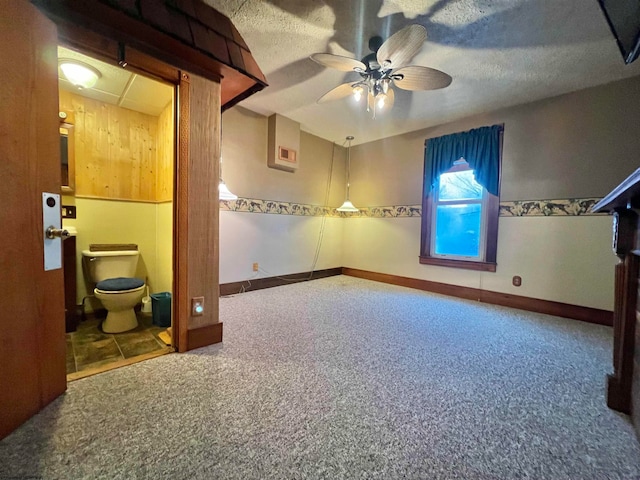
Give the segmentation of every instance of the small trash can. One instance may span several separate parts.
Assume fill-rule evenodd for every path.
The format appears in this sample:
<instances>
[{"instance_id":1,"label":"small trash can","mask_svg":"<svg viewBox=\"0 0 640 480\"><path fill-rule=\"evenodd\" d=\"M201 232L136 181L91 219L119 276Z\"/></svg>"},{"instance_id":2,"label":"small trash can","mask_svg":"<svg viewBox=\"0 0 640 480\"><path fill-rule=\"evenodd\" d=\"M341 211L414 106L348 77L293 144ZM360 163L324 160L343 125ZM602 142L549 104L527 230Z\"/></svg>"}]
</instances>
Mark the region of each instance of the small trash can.
<instances>
[{"instance_id":1,"label":"small trash can","mask_svg":"<svg viewBox=\"0 0 640 480\"><path fill-rule=\"evenodd\" d=\"M152 323L157 326L164 327L171 327L171 292L161 292L150 295L152 302Z\"/></svg>"}]
</instances>

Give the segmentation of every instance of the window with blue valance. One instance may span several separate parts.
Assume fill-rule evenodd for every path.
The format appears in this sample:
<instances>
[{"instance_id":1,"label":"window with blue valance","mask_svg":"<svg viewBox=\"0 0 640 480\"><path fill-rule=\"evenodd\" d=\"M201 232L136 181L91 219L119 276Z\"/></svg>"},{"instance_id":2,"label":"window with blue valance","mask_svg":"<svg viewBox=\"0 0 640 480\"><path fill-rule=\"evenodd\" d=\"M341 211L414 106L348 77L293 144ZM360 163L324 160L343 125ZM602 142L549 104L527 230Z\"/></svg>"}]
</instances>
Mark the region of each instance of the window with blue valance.
<instances>
[{"instance_id":1,"label":"window with blue valance","mask_svg":"<svg viewBox=\"0 0 640 480\"><path fill-rule=\"evenodd\" d=\"M490 271L496 271L501 155L503 125L494 125L429 139L425 142L424 185L420 263Z\"/></svg>"},{"instance_id":2,"label":"window with blue valance","mask_svg":"<svg viewBox=\"0 0 640 480\"><path fill-rule=\"evenodd\" d=\"M425 193L432 189L441 174L450 169L458 159L464 158L473 170L476 181L484 187L490 194L498 196L499 192L500 152L502 125L496 125L488 127L483 127L464 132L428 139L425 151Z\"/></svg>"}]
</instances>

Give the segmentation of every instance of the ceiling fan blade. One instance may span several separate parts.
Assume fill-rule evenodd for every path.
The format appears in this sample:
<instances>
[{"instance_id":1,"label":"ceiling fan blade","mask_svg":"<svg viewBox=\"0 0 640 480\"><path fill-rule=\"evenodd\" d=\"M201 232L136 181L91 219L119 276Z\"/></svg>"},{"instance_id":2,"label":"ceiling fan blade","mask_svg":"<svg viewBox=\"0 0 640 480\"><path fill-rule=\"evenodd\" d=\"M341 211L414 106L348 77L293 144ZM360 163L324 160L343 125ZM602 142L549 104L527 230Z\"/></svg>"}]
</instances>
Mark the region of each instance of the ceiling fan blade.
<instances>
[{"instance_id":1,"label":"ceiling fan blade","mask_svg":"<svg viewBox=\"0 0 640 480\"><path fill-rule=\"evenodd\" d=\"M431 90L445 88L451 84L452 78L447 74L438 70L421 66L407 66L393 71L392 76L395 85L399 88L406 90Z\"/></svg>"},{"instance_id":2,"label":"ceiling fan blade","mask_svg":"<svg viewBox=\"0 0 640 480\"><path fill-rule=\"evenodd\" d=\"M426 29L422 25L414 24L408 26L397 32L387 39L380 47L377 52L377 60L383 69L398 68L406 64L418 53L427 37Z\"/></svg>"},{"instance_id":3,"label":"ceiling fan blade","mask_svg":"<svg viewBox=\"0 0 640 480\"><path fill-rule=\"evenodd\" d=\"M347 97L353 93L353 82L349 82L340 85L334 88L325 94L317 100L317 103L325 103L331 101L338 100Z\"/></svg>"},{"instance_id":4,"label":"ceiling fan blade","mask_svg":"<svg viewBox=\"0 0 640 480\"><path fill-rule=\"evenodd\" d=\"M355 59L347 57L325 53L317 53L310 56L310 59L317 63L326 67L348 72L351 71L366 70L366 66L361 62Z\"/></svg>"}]
</instances>

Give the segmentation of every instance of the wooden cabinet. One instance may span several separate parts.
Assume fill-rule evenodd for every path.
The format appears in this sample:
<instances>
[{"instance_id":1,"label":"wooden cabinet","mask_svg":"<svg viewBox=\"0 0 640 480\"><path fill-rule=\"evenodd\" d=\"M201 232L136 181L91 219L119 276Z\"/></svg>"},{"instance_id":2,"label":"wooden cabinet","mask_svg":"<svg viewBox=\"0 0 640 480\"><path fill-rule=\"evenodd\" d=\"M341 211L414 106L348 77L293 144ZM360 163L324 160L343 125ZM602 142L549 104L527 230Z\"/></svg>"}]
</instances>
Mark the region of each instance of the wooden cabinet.
<instances>
[{"instance_id":1,"label":"wooden cabinet","mask_svg":"<svg viewBox=\"0 0 640 480\"><path fill-rule=\"evenodd\" d=\"M78 323L78 319L76 303L76 282L77 278L76 267L76 236L71 236L63 239L63 258L65 310L65 330L67 333L75 331Z\"/></svg>"}]
</instances>

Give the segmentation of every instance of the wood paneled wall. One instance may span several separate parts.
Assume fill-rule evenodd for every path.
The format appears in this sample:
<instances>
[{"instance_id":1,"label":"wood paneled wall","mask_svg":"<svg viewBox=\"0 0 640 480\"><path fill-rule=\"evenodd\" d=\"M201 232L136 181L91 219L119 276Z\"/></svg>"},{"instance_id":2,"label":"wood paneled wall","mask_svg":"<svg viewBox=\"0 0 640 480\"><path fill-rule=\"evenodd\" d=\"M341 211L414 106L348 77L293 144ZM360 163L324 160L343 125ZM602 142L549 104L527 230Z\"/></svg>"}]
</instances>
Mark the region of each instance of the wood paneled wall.
<instances>
[{"instance_id":1,"label":"wood paneled wall","mask_svg":"<svg viewBox=\"0 0 640 480\"><path fill-rule=\"evenodd\" d=\"M174 113L173 102L170 102L163 111L158 118L157 139L157 167L155 200L161 202L173 200L173 177L175 152L174 129Z\"/></svg>"},{"instance_id":2,"label":"wood paneled wall","mask_svg":"<svg viewBox=\"0 0 640 480\"><path fill-rule=\"evenodd\" d=\"M61 90L59 94L60 100L60 109L68 114L67 121L75 125L76 196L152 202L171 200L173 179L173 110L171 104L159 118L94 100Z\"/></svg>"}]
</instances>

